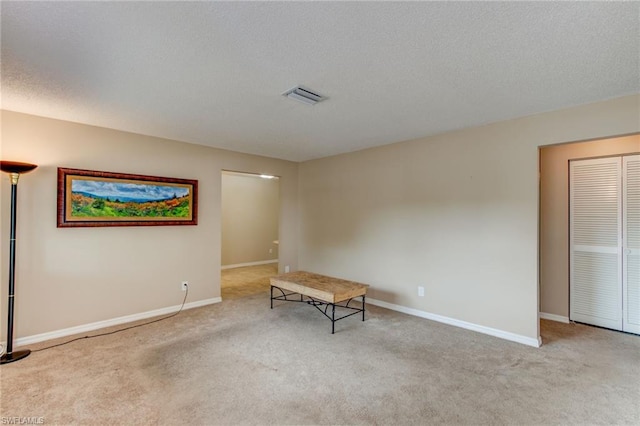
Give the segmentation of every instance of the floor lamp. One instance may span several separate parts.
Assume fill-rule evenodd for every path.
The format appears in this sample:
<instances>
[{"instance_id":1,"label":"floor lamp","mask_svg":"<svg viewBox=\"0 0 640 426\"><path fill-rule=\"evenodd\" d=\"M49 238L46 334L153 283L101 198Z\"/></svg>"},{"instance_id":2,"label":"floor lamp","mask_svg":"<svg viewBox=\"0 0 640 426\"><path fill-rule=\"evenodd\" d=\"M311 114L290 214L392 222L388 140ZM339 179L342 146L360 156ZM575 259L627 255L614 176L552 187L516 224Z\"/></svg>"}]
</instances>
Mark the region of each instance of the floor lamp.
<instances>
[{"instance_id":1,"label":"floor lamp","mask_svg":"<svg viewBox=\"0 0 640 426\"><path fill-rule=\"evenodd\" d=\"M9 280L8 297L8 313L7 336L7 352L0 357L0 364L4 364L20 360L30 354L30 350L13 351L13 330L14 308L15 272L15 255L16 233L16 214L17 186L20 174L29 172L35 169L37 166L33 164L7 161L0 161L0 168L2 171L10 174L11 184L11 215L10 248Z\"/></svg>"}]
</instances>

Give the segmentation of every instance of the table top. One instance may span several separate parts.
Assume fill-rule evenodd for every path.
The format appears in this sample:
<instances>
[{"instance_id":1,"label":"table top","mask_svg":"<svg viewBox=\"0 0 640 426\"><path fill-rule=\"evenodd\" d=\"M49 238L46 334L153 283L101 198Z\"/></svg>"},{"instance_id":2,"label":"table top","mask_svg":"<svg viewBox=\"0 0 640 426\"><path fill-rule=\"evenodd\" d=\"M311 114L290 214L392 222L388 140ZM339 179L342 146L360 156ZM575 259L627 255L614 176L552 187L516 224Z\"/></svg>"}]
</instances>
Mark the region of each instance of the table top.
<instances>
[{"instance_id":1,"label":"table top","mask_svg":"<svg viewBox=\"0 0 640 426\"><path fill-rule=\"evenodd\" d=\"M271 285L287 290L331 303L338 303L356 297L365 295L368 287L368 285L346 280L303 271L297 271L278 275L270 278Z\"/></svg>"}]
</instances>

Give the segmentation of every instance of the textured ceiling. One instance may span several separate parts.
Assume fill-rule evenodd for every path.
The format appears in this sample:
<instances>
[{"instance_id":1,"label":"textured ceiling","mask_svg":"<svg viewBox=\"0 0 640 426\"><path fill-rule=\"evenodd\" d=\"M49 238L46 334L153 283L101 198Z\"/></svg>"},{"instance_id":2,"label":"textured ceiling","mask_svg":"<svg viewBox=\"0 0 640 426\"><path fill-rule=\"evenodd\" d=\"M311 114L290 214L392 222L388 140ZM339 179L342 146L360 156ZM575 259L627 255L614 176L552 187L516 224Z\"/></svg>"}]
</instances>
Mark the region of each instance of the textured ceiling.
<instances>
[{"instance_id":1,"label":"textured ceiling","mask_svg":"<svg viewBox=\"0 0 640 426\"><path fill-rule=\"evenodd\" d=\"M1 2L2 108L27 113L290 160L301 161L640 92L640 2L472 2L66 2ZM299 83L330 98L312 107L286 98L279 94Z\"/></svg>"}]
</instances>

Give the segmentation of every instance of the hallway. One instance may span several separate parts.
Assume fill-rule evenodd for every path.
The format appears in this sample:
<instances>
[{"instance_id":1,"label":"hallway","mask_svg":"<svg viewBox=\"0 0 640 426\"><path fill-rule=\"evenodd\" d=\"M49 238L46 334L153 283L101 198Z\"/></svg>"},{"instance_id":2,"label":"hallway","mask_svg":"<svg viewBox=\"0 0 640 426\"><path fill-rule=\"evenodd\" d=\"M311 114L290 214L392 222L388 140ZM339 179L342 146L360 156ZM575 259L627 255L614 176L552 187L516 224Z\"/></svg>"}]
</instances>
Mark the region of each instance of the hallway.
<instances>
[{"instance_id":1,"label":"hallway","mask_svg":"<svg viewBox=\"0 0 640 426\"><path fill-rule=\"evenodd\" d=\"M223 299L239 298L261 293L268 294L270 286L269 278L278 274L278 263L269 264L221 270L221 295Z\"/></svg>"}]
</instances>

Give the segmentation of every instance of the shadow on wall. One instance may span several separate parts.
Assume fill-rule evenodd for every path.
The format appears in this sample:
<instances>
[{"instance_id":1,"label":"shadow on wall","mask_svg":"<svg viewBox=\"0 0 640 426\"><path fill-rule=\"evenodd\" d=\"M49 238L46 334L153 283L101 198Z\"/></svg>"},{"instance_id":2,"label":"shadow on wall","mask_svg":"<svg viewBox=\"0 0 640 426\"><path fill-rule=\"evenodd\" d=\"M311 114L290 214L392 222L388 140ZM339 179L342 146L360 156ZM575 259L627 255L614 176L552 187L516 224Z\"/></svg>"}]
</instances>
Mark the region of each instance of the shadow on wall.
<instances>
[{"instance_id":1,"label":"shadow on wall","mask_svg":"<svg viewBox=\"0 0 640 426\"><path fill-rule=\"evenodd\" d=\"M384 301L388 303L395 304L399 304L400 301L396 293L370 287L367 292L367 301L369 298Z\"/></svg>"}]
</instances>

